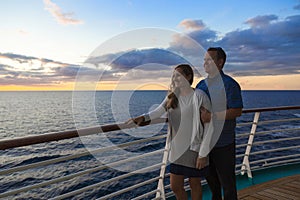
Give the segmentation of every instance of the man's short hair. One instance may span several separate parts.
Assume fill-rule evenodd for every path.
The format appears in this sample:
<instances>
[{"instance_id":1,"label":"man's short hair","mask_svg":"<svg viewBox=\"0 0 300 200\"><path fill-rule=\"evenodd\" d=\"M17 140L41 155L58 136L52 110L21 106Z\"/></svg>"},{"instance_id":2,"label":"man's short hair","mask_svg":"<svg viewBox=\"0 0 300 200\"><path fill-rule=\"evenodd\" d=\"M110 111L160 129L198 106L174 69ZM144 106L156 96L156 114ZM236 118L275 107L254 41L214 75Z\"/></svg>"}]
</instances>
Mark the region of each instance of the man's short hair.
<instances>
[{"instance_id":1,"label":"man's short hair","mask_svg":"<svg viewBox=\"0 0 300 200\"><path fill-rule=\"evenodd\" d=\"M223 67L226 61L226 54L224 50L220 47L209 47L207 51L216 51L217 53L217 59L222 59L224 60Z\"/></svg>"}]
</instances>

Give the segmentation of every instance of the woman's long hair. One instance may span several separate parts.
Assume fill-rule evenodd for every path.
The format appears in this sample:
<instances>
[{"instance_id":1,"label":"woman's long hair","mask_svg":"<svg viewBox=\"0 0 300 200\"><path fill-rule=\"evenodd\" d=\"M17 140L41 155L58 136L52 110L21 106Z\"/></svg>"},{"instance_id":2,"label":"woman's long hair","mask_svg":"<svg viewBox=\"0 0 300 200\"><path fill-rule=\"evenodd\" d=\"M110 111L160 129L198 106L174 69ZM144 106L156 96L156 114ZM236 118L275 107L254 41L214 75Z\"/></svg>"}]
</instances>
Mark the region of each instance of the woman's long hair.
<instances>
[{"instance_id":1,"label":"woman's long hair","mask_svg":"<svg viewBox=\"0 0 300 200\"><path fill-rule=\"evenodd\" d=\"M180 89L176 87L175 86L173 79L173 76L171 82L167 97L168 99L167 98L166 108L168 109L172 108L174 109L178 107L178 100L177 96L179 95L180 91ZM180 64L173 70L181 69L183 73L183 75L187 76L191 75L190 81L189 79L188 81L192 86L194 75L193 70L190 65L186 64Z\"/></svg>"}]
</instances>

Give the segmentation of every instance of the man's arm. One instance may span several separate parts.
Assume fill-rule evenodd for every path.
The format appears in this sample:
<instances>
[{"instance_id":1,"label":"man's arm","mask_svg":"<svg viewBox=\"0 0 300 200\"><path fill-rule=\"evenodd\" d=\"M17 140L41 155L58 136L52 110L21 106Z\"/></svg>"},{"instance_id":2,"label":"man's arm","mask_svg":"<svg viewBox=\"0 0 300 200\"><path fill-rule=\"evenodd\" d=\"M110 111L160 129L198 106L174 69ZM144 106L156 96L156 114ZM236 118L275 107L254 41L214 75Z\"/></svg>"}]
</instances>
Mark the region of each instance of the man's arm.
<instances>
[{"instance_id":1,"label":"man's arm","mask_svg":"<svg viewBox=\"0 0 300 200\"><path fill-rule=\"evenodd\" d=\"M231 108L229 109L225 110L227 111L215 112L213 114L213 118L219 120L226 119L224 120L229 120L234 119L240 116L241 116L242 112L242 108Z\"/></svg>"},{"instance_id":2,"label":"man's arm","mask_svg":"<svg viewBox=\"0 0 300 200\"><path fill-rule=\"evenodd\" d=\"M242 112L242 108L231 108L226 110L226 112L224 111L211 113L205 109L203 108L201 108L201 119L203 123L209 123L212 117L217 120L229 120L234 119L240 116L241 116ZM226 113L226 117L225 115ZM211 115L212 113L212 116Z\"/></svg>"}]
</instances>

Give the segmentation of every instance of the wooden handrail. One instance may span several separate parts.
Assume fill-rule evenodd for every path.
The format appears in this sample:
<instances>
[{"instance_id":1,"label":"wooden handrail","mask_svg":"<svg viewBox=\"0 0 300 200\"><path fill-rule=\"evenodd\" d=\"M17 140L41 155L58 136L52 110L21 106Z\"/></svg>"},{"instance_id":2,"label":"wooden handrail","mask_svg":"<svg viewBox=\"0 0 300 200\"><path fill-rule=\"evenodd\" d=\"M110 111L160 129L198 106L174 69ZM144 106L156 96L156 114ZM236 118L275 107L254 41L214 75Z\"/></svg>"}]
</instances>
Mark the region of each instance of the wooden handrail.
<instances>
[{"instance_id":1,"label":"wooden handrail","mask_svg":"<svg viewBox=\"0 0 300 200\"><path fill-rule=\"evenodd\" d=\"M135 127L135 125L130 125L123 123L119 124L113 124L105 125L97 127L92 127L83 129L66 131L60 132L41 134L15 138L10 139L6 139L0 140L0 150L3 150L12 148L25 146L42 143L47 142L56 141L60 140L73 138L81 136L92 135L92 134L108 132L115 131L123 129L127 129ZM145 126L150 124L154 124L163 123L167 121L165 118L161 118L156 120L151 121L151 123L147 122L141 124L140 126Z\"/></svg>"},{"instance_id":2,"label":"wooden handrail","mask_svg":"<svg viewBox=\"0 0 300 200\"><path fill-rule=\"evenodd\" d=\"M283 110L291 110L300 109L300 106L283 106L279 107L271 107L261 108L245 109L241 112L245 113L260 112L272 111Z\"/></svg>"},{"instance_id":3,"label":"wooden handrail","mask_svg":"<svg viewBox=\"0 0 300 200\"><path fill-rule=\"evenodd\" d=\"M47 142L56 141L60 140L73 138L81 136L89 135L94 134L120 130L123 129L133 128L135 125L128 125L124 123L119 124L112 124L95 127L88 128L77 130L73 130L53 133L49 133L29 136L7 139L0 140L0 150L3 150L12 148L25 146L42 143ZM242 113L248 113L261 112L270 111L285 110L300 109L300 106L285 106L281 107L270 107L264 108L244 109ZM153 120L151 123L152 124L162 123L166 122L166 118L159 118L161 119ZM145 126L150 124L150 123L144 123L140 126Z\"/></svg>"}]
</instances>

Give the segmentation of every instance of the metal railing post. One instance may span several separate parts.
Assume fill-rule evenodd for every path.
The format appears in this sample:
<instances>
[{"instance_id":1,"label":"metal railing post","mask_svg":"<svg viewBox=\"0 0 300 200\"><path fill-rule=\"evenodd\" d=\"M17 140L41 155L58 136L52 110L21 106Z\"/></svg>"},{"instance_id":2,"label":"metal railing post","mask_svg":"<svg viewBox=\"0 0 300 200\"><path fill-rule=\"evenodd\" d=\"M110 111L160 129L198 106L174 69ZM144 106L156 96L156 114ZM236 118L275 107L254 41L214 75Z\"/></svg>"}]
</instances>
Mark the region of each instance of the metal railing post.
<instances>
[{"instance_id":1,"label":"metal railing post","mask_svg":"<svg viewBox=\"0 0 300 200\"><path fill-rule=\"evenodd\" d=\"M247 171L247 174L249 178L252 178L251 168L250 167L249 158L251 150L252 147L255 134L258 123L259 118L260 114L260 112L255 112L254 118L252 124L251 131L248 140L247 146L245 152L241 169L241 174L244 175L244 172Z\"/></svg>"},{"instance_id":2,"label":"metal railing post","mask_svg":"<svg viewBox=\"0 0 300 200\"><path fill-rule=\"evenodd\" d=\"M164 184L165 170L167 165L169 152L170 148L170 129L172 127L168 127L168 133L166 139L165 147L164 150L162 163L160 173L160 179L158 181L157 191L156 195L156 199L160 199L165 200L165 189Z\"/></svg>"}]
</instances>

